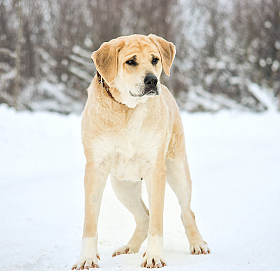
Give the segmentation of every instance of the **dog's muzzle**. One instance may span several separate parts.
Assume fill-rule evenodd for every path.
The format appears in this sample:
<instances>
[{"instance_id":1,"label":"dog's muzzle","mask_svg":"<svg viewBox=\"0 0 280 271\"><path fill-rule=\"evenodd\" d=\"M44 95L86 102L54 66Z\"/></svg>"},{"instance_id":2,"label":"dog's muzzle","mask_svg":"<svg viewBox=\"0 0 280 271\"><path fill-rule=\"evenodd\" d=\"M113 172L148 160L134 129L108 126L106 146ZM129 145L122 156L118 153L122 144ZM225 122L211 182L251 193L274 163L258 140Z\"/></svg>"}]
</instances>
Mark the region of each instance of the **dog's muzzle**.
<instances>
[{"instance_id":1,"label":"dog's muzzle","mask_svg":"<svg viewBox=\"0 0 280 271\"><path fill-rule=\"evenodd\" d=\"M141 91L139 94L135 94L130 91L129 92L131 96L136 97L142 97L146 95L147 96L155 96L159 95L159 86L157 77L153 74L152 73L148 73L145 77L144 80L144 84L145 85L141 86Z\"/></svg>"},{"instance_id":2,"label":"dog's muzzle","mask_svg":"<svg viewBox=\"0 0 280 271\"><path fill-rule=\"evenodd\" d=\"M157 86L158 82L158 81L157 77L153 74L152 73L148 73L145 77L144 79L144 83L145 87L144 86L144 91L143 95L150 95L154 96L159 94Z\"/></svg>"}]
</instances>

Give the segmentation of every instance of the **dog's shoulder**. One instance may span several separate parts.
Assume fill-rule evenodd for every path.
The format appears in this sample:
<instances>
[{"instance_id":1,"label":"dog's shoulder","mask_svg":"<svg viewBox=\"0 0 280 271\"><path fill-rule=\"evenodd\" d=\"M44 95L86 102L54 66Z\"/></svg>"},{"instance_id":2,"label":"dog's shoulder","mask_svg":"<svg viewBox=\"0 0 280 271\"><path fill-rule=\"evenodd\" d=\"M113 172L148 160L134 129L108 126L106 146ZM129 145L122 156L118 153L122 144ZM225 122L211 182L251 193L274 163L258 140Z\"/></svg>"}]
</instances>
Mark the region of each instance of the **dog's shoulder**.
<instances>
[{"instance_id":1,"label":"dog's shoulder","mask_svg":"<svg viewBox=\"0 0 280 271\"><path fill-rule=\"evenodd\" d=\"M177 104L173 96L169 90L165 85L161 85L162 93L163 98L166 105L168 109L169 115L172 121L173 120L176 118L180 117L180 112Z\"/></svg>"}]
</instances>

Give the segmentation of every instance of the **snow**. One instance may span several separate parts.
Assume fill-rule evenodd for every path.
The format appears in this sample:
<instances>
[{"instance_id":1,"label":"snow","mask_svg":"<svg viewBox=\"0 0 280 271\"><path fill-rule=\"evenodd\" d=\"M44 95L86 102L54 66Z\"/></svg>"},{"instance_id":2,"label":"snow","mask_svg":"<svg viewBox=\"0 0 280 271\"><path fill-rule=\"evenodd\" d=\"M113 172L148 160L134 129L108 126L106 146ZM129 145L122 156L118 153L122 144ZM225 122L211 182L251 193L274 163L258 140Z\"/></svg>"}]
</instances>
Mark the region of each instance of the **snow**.
<instances>
[{"instance_id":1,"label":"snow","mask_svg":"<svg viewBox=\"0 0 280 271\"><path fill-rule=\"evenodd\" d=\"M85 50L79 46L78 45L74 45L72 49L73 53L74 53L81 56L82 57L86 59L90 59L91 55L91 52L86 50Z\"/></svg>"},{"instance_id":2,"label":"snow","mask_svg":"<svg viewBox=\"0 0 280 271\"><path fill-rule=\"evenodd\" d=\"M86 82L90 83L92 80L92 75L90 75L86 72L74 66L70 66L69 69L70 72L76 76L80 78L85 80Z\"/></svg>"},{"instance_id":3,"label":"snow","mask_svg":"<svg viewBox=\"0 0 280 271\"><path fill-rule=\"evenodd\" d=\"M80 57L72 54L68 56L70 59L77 63L87 67L89 68L93 68L91 67L93 66L91 61L86 60L82 57Z\"/></svg>"},{"instance_id":4,"label":"snow","mask_svg":"<svg viewBox=\"0 0 280 271\"><path fill-rule=\"evenodd\" d=\"M4 54L10 57L15 59L16 57L16 53L6 48L0 48L0 53Z\"/></svg>"},{"instance_id":5,"label":"snow","mask_svg":"<svg viewBox=\"0 0 280 271\"><path fill-rule=\"evenodd\" d=\"M16 69L11 69L9 72L1 74L0 77L1 81L0 82L1 89L2 88L6 81L15 78L16 74ZM2 91L1 94L2 96ZM8 67L7 65L6 67Z\"/></svg>"},{"instance_id":6,"label":"snow","mask_svg":"<svg viewBox=\"0 0 280 271\"><path fill-rule=\"evenodd\" d=\"M193 256L189 254L188 244L180 218L180 208L172 191L167 186L164 219L164 249L167 265L164 270L216 271L220 270L233 271L240 270L269 271L279 270L280 264L280 215L280 166L280 114L272 111L260 114L244 112L224 111L215 114L205 113L193 114L181 113L186 133L186 143L193 184L192 206L200 231L212 250L212 255ZM1 104L0 110L0 252L1 271L20 270L70 270L72 265L78 258L80 252L83 223L83 178L85 161L80 138L80 116L74 115L63 116L56 113L38 112L17 112ZM142 270L140 264L146 245L146 240L138 254L119 256L111 259L111 252L128 241L134 229L133 216L117 201L109 182L104 193L99 224L99 246L101 270Z\"/></svg>"},{"instance_id":7,"label":"snow","mask_svg":"<svg viewBox=\"0 0 280 271\"><path fill-rule=\"evenodd\" d=\"M274 60L271 68L273 72L275 72L279 69L280 63L276 60Z\"/></svg>"},{"instance_id":8,"label":"snow","mask_svg":"<svg viewBox=\"0 0 280 271\"><path fill-rule=\"evenodd\" d=\"M275 102L273 91L274 90L270 90L270 93L268 89L263 89L258 85L254 83L250 83L249 85L248 83L248 89L269 111L277 111L278 107L276 103Z\"/></svg>"},{"instance_id":9,"label":"snow","mask_svg":"<svg viewBox=\"0 0 280 271\"><path fill-rule=\"evenodd\" d=\"M56 84L51 83L46 80L42 80L36 85L30 85L28 89L27 87L24 92L21 92L21 101L26 100L33 100L29 107L33 110L38 111L48 111L68 113L72 111L77 112L82 112L82 107L81 102L74 100L70 97L65 94L66 90L64 85L60 83ZM44 96L43 100L38 99L38 97L36 101L36 95L33 96L27 96L35 92L32 89L36 87L37 97ZM35 96L35 100L33 97Z\"/></svg>"},{"instance_id":10,"label":"snow","mask_svg":"<svg viewBox=\"0 0 280 271\"><path fill-rule=\"evenodd\" d=\"M189 91L187 100L189 101L181 106L187 110L192 111L197 107L200 106L206 110L213 111L218 111L223 108L230 109L247 110L243 106L237 103L236 101L228 99L225 95L221 94L212 94L206 91L200 86L192 86Z\"/></svg>"}]
</instances>

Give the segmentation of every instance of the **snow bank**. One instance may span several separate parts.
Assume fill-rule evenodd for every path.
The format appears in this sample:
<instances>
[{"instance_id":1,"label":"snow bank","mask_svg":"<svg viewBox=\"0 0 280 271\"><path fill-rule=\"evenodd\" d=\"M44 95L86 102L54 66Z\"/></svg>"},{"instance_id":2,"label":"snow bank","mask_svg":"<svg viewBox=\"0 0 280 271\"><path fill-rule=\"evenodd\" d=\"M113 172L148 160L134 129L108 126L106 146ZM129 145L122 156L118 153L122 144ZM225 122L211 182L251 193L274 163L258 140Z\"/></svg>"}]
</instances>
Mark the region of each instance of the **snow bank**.
<instances>
[{"instance_id":1,"label":"snow bank","mask_svg":"<svg viewBox=\"0 0 280 271\"><path fill-rule=\"evenodd\" d=\"M212 250L212 254L205 256L193 256L189 254L188 244L180 218L180 210L176 198L167 186L164 222L164 251L168 265L164 270L218 271L255 270L278 270L280 266L279 250L280 226L280 178L280 115L276 113L253 114L249 113L220 112L214 115L207 113L191 114L182 113L186 136L186 142L193 183L193 196L192 205L200 231ZM1 104L0 109L0 241L0 254L1 270L61 270L69 270L78 257L80 252L83 221L83 189L84 159L80 136L80 116L73 115L65 116L54 113L39 112L35 113L25 112L18 113ZM108 181L104 194L99 225L99 250L101 258L100 265L102 270L142 270L140 266L141 258L146 246L146 241L138 254L119 256L111 259L111 252L128 241L134 229L133 217L117 200Z\"/></svg>"},{"instance_id":2,"label":"snow bank","mask_svg":"<svg viewBox=\"0 0 280 271\"><path fill-rule=\"evenodd\" d=\"M277 111L278 107L278 105L276 102L275 95L273 94L273 90L269 89L263 89L258 85L254 83L252 83L248 85L248 89L254 96L258 101L264 105L267 110L272 111Z\"/></svg>"}]
</instances>

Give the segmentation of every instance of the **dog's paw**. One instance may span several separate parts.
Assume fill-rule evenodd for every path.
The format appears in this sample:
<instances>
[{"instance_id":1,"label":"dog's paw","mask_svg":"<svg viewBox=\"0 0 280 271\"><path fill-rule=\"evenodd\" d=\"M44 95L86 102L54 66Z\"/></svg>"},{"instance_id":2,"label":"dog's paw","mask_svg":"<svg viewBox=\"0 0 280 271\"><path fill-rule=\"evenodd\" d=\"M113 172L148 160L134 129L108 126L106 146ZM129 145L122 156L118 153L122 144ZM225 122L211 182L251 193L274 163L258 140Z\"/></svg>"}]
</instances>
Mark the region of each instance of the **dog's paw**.
<instances>
[{"instance_id":1,"label":"dog's paw","mask_svg":"<svg viewBox=\"0 0 280 271\"><path fill-rule=\"evenodd\" d=\"M145 253L144 252L143 259L141 266L143 267L150 268L161 268L165 266L166 266L166 263L163 258L164 257L158 256L153 257L152 255L148 255Z\"/></svg>"},{"instance_id":2,"label":"dog's paw","mask_svg":"<svg viewBox=\"0 0 280 271\"><path fill-rule=\"evenodd\" d=\"M114 257L118 255L125 254L130 254L135 253L131 247L127 245L124 245L113 252L112 257Z\"/></svg>"},{"instance_id":3,"label":"dog's paw","mask_svg":"<svg viewBox=\"0 0 280 271\"><path fill-rule=\"evenodd\" d=\"M194 255L205 254L210 254L211 252L206 242L204 241L202 241L196 244L191 244L190 247L190 253Z\"/></svg>"},{"instance_id":4,"label":"dog's paw","mask_svg":"<svg viewBox=\"0 0 280 271\"><path fill-rule=\"evenodd\" d=\"M81 270L93 268L99 268L98 262L98 258L100 261L100 258L98 254L97 253L96 257L92 257L84 258L81 259L73 266L72 270Z\"/></svg>"}]
</instances>

